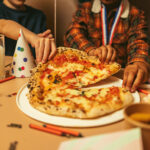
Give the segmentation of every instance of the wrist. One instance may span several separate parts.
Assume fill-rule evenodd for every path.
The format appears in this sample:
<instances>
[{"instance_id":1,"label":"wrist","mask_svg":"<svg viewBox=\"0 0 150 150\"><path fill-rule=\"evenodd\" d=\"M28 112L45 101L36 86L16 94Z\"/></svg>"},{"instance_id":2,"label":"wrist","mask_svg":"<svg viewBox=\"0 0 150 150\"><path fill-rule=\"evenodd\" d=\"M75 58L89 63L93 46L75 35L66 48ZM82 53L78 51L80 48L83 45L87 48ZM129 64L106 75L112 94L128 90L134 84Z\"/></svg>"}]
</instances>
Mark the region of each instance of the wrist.
<instances>
[{"instance_id":1,"label":"wrist","mask_svg":"<svg viewBox=\"0 0 150 150\"><path fill-rule=\"evenodd\" d=\"M38 38L39 38L36 34L32 33L34 34L31 34L30 38L29 36L29 41L28 42L32 45L30 46L35 47L35 44Z\"/></svg>"}]
</instances>

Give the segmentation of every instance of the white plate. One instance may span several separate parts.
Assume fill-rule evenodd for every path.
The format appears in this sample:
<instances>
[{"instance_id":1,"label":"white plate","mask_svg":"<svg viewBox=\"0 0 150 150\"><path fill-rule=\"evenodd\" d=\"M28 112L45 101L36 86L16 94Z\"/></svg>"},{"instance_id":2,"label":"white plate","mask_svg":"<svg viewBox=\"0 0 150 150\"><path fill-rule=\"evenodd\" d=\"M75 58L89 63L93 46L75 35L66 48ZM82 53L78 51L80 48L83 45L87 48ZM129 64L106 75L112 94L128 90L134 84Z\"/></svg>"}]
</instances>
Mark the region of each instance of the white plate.
<instances>
[{"instance_id":1,"label":"white plate","mask_svg":"<svg viewBox=\"0 0 150 150\"><path fill-rule=\"evenodd\" d=\"M36 120L47 123L61 126L70 127L90 127L106 125L112 123L122 120L124 118L123 113L123 109L120 110L105 116L94 119L77 119L62 117L49 115L41 112L37 110L30 105L26 95L28 93L28 89L25 84L19 91L17 95L16 102L20 110L30 117ZM117 86L121 86L122 82L123 81L115 77L111 77L106 80L99 82L103 85L95 87L104 87ZM134 92L136 93L133 93L134 101L134 103L136 103L140 102L140 98L138 92Z\"/></svg>"}]
</instances>

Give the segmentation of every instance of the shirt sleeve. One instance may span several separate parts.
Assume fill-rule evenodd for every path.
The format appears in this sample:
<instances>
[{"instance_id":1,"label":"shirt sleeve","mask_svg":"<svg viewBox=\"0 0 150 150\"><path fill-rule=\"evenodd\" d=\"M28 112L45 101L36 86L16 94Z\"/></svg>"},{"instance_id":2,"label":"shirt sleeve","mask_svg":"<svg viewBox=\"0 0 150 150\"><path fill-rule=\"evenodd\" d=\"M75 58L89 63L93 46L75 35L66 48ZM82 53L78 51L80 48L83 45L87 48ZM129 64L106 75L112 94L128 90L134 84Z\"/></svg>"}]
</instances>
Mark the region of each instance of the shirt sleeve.
<instances>
[{"instance_id":1,"label":"shirt sleeve","mask_svg":"<svg viewBox=\"0 0 150 150\"><path fill-rule=\"evenodd\" d=\"M72 23L71 24L68 28L64 37L64 46L70 47L86 51L87 52L92 49L96 48L93 43L88 40L88 34L87 25L85 9L87 9L83 7L82 4L80 4L72 19Z\"/></svg>"},{"instance_id":2,"label":"shirt sleeve","mask_svg":"<svg viewBox=\"0 0 150 150\"><path fill-rule=\"evenodd\" d=\"M41 28L40 26L41 32L40 30L41 33L47 30L46 17L44 13L42 13L41 19L42 17L41 22Z\"/></svg>"},{"instance_id":3,"label":"shirt sleeve","mask_svg":"<svg viewBox=\"0 0 150 150\"><path fill-rule=\"evenodd\" d=\"M148 34L148 28L146 20L146 18L143 11L136 12L138 11L133 9L131 13L131 15L133 14L135 15L131 16L131 20L130 24L131 26L129 30L128 39L128 44L127 48L128 56L128 64L138 61L147 62L145 63L150 63L150 50L148 37L147 32Z\"/></svg>"}]
</instances>

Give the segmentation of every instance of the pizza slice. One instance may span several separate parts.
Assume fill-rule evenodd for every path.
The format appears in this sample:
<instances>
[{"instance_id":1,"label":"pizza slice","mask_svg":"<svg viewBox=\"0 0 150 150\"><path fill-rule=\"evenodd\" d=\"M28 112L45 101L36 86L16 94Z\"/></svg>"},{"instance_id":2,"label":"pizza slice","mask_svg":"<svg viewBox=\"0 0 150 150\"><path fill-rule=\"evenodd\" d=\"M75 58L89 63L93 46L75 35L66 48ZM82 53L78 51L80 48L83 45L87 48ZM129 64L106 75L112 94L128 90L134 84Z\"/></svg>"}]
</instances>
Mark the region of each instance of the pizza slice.
<instances>
[{"instance_id":1,"label":"pizza slice","mask_svg":"<svg viewBox=\"0 0 150 150\"><path fill-rule=\"evenodd\" d=\"M71 86L78 87L80 88L89 85L96 83L102 80L107 78L113 74L114 74L120 70L120 65L114 62L115 63L107 64L102 64L97 57L92 56L88 56L85 52L78 50L67 48L60 47L59 49L58 47L58 54L50 61L45 65L44 70L42 70L41 75L39 80L41 81L41 86L46 90L52 87L59 86L67 84Z\"/></svg>"},{"instance_id":2,"label":"pizza slice","mask_svg":"<svg viewBox=\"0 0 150 150\"><path fill-rule=\"evenodd\" d=\"M30 99L30 104L35 108L45 113L52 115L68 117L76 118L80 118L84 119L93 118L99 117L113 112L122 108L132 103L133 101L133 97L131 93L123 88L119 87L96 88L88 89L73 89L69 88L66 86L63 87L60 87L56 89L51 89L51 91L42 93L44 94L43 99L35 99L37 100Z\"/></svg>"}]
</instances>

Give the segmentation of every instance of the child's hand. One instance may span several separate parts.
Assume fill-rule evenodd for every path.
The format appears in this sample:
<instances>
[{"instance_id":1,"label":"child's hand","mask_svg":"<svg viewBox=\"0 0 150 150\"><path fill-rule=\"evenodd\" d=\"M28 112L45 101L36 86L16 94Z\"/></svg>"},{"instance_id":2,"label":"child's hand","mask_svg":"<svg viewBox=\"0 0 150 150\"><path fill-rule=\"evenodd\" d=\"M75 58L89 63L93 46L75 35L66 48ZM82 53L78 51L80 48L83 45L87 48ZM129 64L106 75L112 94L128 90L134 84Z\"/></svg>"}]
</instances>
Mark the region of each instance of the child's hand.
<instances>
[{"instance_id":1,"label":"child's hand","mask_svg":"<svg viewBox=\"0 0 150 150\"><path fill-rule=\"evenodd\" d=\"M116 51L112 46L108 45L106 46L102 46L96 49L94 49L90 51L89 50L89 55L91 55L98 56L101 62L103 62L107 63L115 61L116 55Z\"/></svg>"},{"instance_id":2,"label":"child's hand","mask_svg":"<svg viewBox=\"0 0 150 150\"><path fill-rule=\"evenodd\" d=\"M37 63L41 62L44 63L48 60L49 60L55 55L56 51L56 47L55 42L53 38L51 39L47 38L43 38L36 35L36 37L35 35L32 41L32 45L35 49L36 53L36 59Z\"/></svg>"},{"instance_id":3,"label":"child's hand","mask_svg":"<svg viewBox=\"0 0 150 150\"><path fill-rule=\"evenodd\" d=\"M42 33L36 34L40 37L51 38L49 39L53 38L53 36L50 29L48 29Z\"/></svg>"},{"instance_id":4,"label":"child's hand","mask_svg":"<svg viewBox=\"0 0 150 150\"><path fill-rule=\"evenodd\" d=\"M142 62L135 62L132 64L128 64L130 65L126 66L124 73L123 82L123 87L131 91L131 92L135 92L135 91L141 83L142 83L148 80L149 73L148 71L149 69L147 68L149 68L147 64Z\"/></svg>"}]
</instances>

